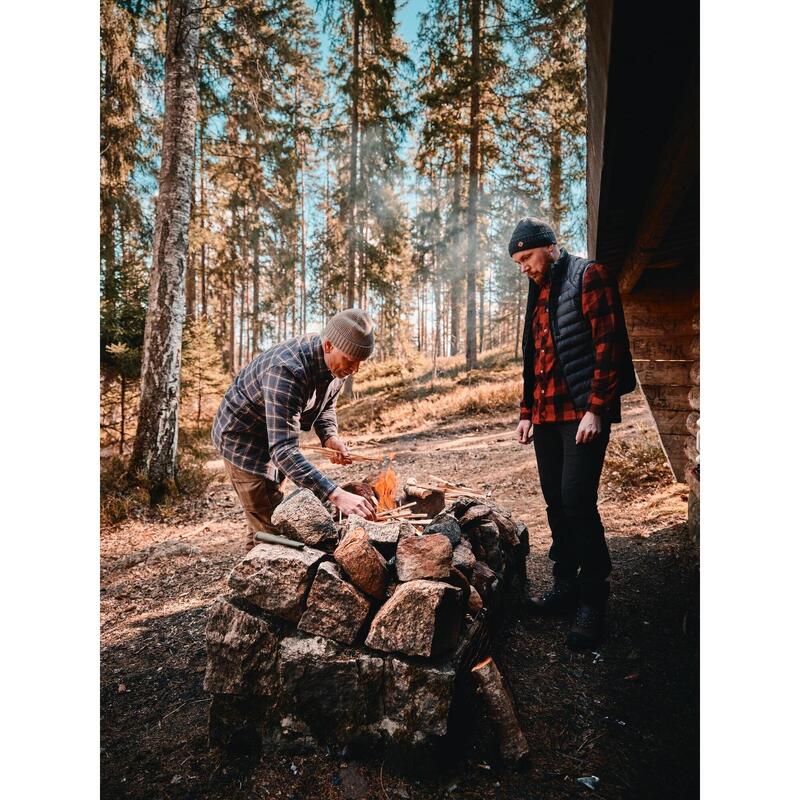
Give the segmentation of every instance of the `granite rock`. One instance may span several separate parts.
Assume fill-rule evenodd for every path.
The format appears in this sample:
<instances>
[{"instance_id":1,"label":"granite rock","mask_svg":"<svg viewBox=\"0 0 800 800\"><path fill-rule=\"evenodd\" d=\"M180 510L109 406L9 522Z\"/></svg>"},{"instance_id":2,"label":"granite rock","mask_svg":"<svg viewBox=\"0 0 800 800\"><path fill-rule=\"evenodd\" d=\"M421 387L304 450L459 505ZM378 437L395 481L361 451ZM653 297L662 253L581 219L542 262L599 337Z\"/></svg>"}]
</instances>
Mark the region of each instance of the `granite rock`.
<instances>
[{"instance_id":1,"label":"granite rock","mask_svg":"<svg viewBox=\"0 0 800 800\"><path fill-rule=\"evenodd\" d=\"M441 581L414 580L400 585L389 600L380 609L373 620L366 642L368 647L386 652L398 652L406 655L430 657L439 655L452 649L457 642L462 620L461 590Z\"/></svg>"},{"instance_id":2,"label":"granite rock","mask_svg":"<svg viewBox=\"0 0 800 800\"><path fill-rule=\"evenodd\" d=\"M235 606L229 597L219 597L210 610L205 630L207 654L207 664L203 688L208 692L235 694L270 695L275 689L274 670L280 633L279 627L273 622L262 619Z\"/></svg>"},{"instance_id":3,"label":"granite rock","mask_svg":"<svg viewBox=\"0 0 800 800\"><path fill-rule=\"evenodd\" d=\"M321 501L309 489L299 489L289 494L277 507L272 514L272 523L277 527L281 534L296 541L300 541L312 548L330 550L338 542L338 535L334 520Z\"/></svg>"},{"instance_id":4,"label":"granite rock","mask_svg":"<svg viewBox=\"0 0 800 800\"><path fill-rule=\"evenodd\" d=\"M369 536L363 527L354 527L347 532L333 554L335 560L342 567L352 583L368 595L381 601L385 596L389 577L389 571L385 560L375 547L370 543Z\"/></svg>"},{"instance_id":5,"label":"granite rock","mask_svg":"<svg viewBox=\"0 0 800 800\"><path fill-rule=\"evenodd\" d=\"M328 557L325 553L307 547L302 550L283 545L259 544L254 548L234 567L229 578L229 586L236 594L266 611L290 622L298 622L303 613L305 600L319 564Z\"/></svg>"},{"instance_id":6,"label":"granite rock","mask_svg":"<svg viewBox=\"0 0 800 800\"><path fill-rule=\"evenodd\" d=\"M356 639L370 612L370 602L360 591L347 580L339 566L330 562L320 564L306 602L306 609L298 625L299 630L328 638L346 645L352 644Z\"/></svg>"},{"instance_id":7,"label":"granite rock","mask_svg":"<svg viewBox=\"0 0 800 800\"><path fill-rule=\"evenodd\" d=\"M419 537L415 536L402 537L397 545L396 566L398 580L402 582L421 579L444 579L449 575L452 563L453 551L451 544L447 537L441 534L432 534Z\"/></svg>"}]
</instances>

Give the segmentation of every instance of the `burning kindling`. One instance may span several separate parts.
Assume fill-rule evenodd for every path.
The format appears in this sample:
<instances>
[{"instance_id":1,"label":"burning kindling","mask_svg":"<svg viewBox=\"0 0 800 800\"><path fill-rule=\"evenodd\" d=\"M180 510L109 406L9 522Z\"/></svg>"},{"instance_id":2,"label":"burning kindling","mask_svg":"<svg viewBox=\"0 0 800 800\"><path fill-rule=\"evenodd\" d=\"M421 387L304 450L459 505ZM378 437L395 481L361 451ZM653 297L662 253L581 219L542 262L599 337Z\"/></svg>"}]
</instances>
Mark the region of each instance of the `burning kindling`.
<instances>
[{"instance_id":1,"label":"burning kindling","mask_svg":"<svg viewBox=\"0 0 800 800\"><path fill-rule=\"evenodd\" d=\"M397 475L391 467L387 467L387 469L380 474L374 484L374 488L378 499L377 511L380 512L395 508L398 504L395 496L397 488Z\"/></svg>"}]
</instances>

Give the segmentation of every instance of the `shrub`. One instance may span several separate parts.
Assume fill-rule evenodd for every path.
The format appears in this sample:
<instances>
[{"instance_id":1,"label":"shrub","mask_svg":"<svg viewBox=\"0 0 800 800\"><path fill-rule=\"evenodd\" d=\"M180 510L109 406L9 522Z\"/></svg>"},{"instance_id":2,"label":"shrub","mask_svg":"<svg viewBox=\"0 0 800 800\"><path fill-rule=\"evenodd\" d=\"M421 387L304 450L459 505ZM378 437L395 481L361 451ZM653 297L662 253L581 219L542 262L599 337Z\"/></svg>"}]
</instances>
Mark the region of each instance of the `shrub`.
<instances>
[{"instance_id":1,"label":"shrub","mask_svg":"<svg viewBox=\"0 0 800 800\"><path fill-rule=\"evenodd\" d=\"M615 488L626 489L638 489L646 487L665 486L673 482L673 477L665 456L658 442L636 440L632 441L622 440L611 440L608 446L603 474L604 481Z\"/></svg>"}]
</instances>

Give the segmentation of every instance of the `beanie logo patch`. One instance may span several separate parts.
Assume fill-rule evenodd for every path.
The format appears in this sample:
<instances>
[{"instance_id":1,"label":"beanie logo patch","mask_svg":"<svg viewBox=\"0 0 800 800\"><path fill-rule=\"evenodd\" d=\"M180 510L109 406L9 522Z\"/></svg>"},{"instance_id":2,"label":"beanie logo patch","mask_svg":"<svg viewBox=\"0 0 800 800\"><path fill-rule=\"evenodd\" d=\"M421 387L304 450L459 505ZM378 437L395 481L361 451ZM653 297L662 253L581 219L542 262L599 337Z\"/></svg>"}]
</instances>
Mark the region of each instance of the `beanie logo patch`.
<instances>
[{"instance_id":1,"label":"beanie logo patch","mask_svg":"<svg viewBox=\"0 0 800 800\"><path fill-rule=\"evenodd\" d=\"M521 239L517 244L518 247L522 247L524 244L524 243Z\"/></svg>"}]
</instances>

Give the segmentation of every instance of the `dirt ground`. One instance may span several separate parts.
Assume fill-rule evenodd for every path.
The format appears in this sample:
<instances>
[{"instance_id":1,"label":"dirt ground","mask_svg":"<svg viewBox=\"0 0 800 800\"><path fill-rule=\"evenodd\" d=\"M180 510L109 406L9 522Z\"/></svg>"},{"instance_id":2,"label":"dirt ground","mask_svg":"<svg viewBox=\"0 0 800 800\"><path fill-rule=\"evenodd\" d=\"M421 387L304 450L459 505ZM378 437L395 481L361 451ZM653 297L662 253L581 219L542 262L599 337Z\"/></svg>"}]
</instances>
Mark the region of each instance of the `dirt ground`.
<instances>
[{"instance_id":1,"label":"dirt ground","mask_svg":"<svg viewBox=\"0 0 800 800\"><path fill-rule=\"evenodd\" d=\"M244 551L246 525L233 492L225 483L220 460L207 463L217 476L204 498L171 523L131 522L101 530L101 786L103 798L289 798L316 798L430 800L434 798L646 798L675 800L699 796L699 550L685 533L686 486L662 479L628 487L608 460L601 485L600 505L614 565L608 636L597 653L572 654L563 643L568 623L558 620L514 619L501 635L494 656L510 683L532 752L527 770L505 770L494 761L490 730L476 730L461 758L427 779L416 779L390 774L380 761L355 761L326 751L293 759L265 754L259 763L243 772L207 748L206 729L209 699L202 690L205 654L203 629L208 606L226 587L227 574ZM439 475L491 492L495 500L529 526L531 539L528 573L535 586L549 582L549 537L532 449L513 442L514 418L471 417L398 435L351 441L360 452L394 451L399 478ZM639 394L624 399L623 424L613 428L612 443L655 443L654 427ZM360 478L362 469L324 466L337 478ZM600 778L594 791L577 782L580 777Z\"/></svg>"}]
</instances>

